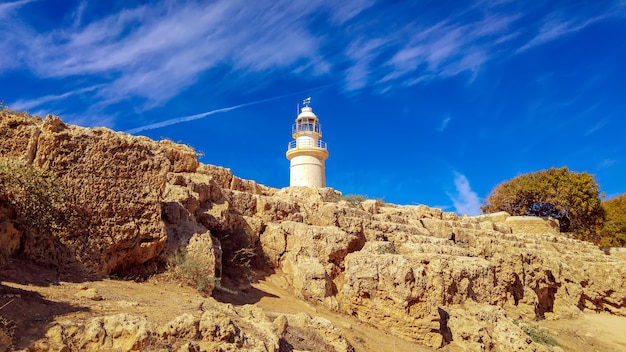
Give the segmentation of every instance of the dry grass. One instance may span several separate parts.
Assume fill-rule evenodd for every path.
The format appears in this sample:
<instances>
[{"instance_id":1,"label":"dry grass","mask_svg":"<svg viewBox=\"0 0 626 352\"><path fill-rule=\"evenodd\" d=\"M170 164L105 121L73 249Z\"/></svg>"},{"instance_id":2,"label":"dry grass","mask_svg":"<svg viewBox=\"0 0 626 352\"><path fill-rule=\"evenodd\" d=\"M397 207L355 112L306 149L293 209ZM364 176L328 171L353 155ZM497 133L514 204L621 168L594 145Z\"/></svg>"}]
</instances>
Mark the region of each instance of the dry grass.
<instances>
[{"instance_id":1,"label":"dry grass","mask_svg":"<svg viewBox=\"0 0 626 352\"><path fill-rule=\"evenodd\" d=\"M182 251L177 251L168 258L168 269L174 278L186 284L194 287L201 292L206 292L208 287L213 287L216 281L215 277L208 274L204 263L196 258L186 255L186 253Z\"/></svg>"}]
</instances>

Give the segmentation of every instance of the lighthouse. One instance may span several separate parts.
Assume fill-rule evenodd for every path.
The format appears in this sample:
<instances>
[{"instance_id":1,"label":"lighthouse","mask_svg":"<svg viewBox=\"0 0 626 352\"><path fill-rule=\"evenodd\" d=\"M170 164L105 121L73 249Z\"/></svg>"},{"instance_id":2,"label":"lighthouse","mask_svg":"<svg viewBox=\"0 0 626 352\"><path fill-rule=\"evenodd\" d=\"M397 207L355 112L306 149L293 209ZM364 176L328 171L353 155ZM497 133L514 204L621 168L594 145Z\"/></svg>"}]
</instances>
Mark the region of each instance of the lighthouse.
<instances>
[{"instance_id":1,"label":"lighthouse","mask_svg":"<svg viewBox=\"0 0 626 352\"><path fill-rule=\"evenodd\" d=\"M287 159L290 160L290 186L297 186L316 187L321 188L326 187L325 170L325 161L329 156L326 142L321 140L322 134L321 125L318 118L313 112L310 103L311 98L308 98L303 101L303 106L292 127L292 136L293 140L289 143L286 155Z\"/></svg>"}]
</instances>

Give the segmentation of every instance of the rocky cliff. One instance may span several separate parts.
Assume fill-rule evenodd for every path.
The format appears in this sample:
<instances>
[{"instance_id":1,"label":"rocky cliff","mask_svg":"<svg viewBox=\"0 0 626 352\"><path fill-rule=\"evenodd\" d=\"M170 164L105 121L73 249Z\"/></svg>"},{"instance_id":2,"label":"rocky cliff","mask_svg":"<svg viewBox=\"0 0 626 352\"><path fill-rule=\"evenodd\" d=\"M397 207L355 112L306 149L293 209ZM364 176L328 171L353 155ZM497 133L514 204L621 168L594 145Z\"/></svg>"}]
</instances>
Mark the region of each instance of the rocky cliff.
<instances>
[{"instance_id":1,"label":"rocky cliff","mask_svg":"<svg viewBox=\"0 0 626 352\"><path fill-rule=\"evenodd\" d=\"M467 217L424 206L399 206L378 201L347 202L333 189L288 188L276 190L233 176L227 168L199 164L192 149L167 141L157 142L102 128L89 129L68 125L50 114L44 121L26 115L0 113L0 156L20 159L53 174L70 201L71 231L60 234L52 246L31 241L11 246L6 255L19 255L66 270L77 268L91 275L149 275L163 270L169 257L180 251L202 262L203 275L214 278L204 289L209 295L216 285L237 285L274 271L285 274L284 287L304 301L354 318L411 341L433 347L464 346L470 350L533 351L546 348L529 340L516 323L518 319L557 319L571 317L585 311L603 311L626 316L626 262L618 257L607 255L592 245L559 235L555 222L520 218L503 215ZM0 226L0 243L20 241L19 230ZM264 350L272 350L280 344L271 339L266 341ZM104 329L108 318L94 324Z\"/></svg>"}]
</instances>

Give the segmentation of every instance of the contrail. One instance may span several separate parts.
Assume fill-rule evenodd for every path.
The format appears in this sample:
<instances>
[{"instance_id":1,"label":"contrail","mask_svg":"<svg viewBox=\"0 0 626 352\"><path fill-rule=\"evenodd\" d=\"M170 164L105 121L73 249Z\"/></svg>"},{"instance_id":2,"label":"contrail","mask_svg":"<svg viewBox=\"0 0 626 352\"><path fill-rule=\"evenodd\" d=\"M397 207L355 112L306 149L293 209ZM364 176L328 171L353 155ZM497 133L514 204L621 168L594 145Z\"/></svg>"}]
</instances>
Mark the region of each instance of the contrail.
<instances>
[{"instance_id":1,"label":"contrail","mask_svg":"<svg viewBox=\"0 0 626 352\"><path fill-rule=\"evenodd\" d=\"M148 130L156 129L172 125L195 120L203 118L210 115L226 112L244 107L263 103L280 99L287 97L321 89L337 84L336 82L331 84L319 87L302 91L264 99L245 103L229 107L214 110L198 114L174 118L160 122L135 128L126 131L124 132L132 134Z\"/></svg>"}]
</instances>

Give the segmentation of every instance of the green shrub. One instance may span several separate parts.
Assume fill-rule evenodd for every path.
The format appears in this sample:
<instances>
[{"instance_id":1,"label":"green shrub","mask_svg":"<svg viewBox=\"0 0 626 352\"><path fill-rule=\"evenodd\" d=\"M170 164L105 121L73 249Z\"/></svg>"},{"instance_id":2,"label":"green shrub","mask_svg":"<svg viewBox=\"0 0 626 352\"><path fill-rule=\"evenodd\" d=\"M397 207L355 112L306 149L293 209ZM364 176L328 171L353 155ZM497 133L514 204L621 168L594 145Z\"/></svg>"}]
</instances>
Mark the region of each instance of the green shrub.
<instances>
[{"instance_id":1,"label":"green shrub","mask_svg":"<svg viewBox=\"0 0 626 352\"><path fill-rule=\"evenodd\" d=\"M528 327L523 327L523 331L535 342L549 347L557 346L558 342L550 335L543 331L533 329Z\"/></svg>"},{"instance_id":2,"label":"green shrub","mask_svg":"<svg viewBox=\"0 0 626 352\"><path fill-rule=\"evenodd\" d=\"M61 188L53 176L37 168L12 159L0 158L0 206L12 208L15 214L14 222L16 226L28 232L48 235L62 231L66 223L64 214L67 203Z\"/></svg>"},{"instance_id":3,"label":"green shrub","mask_svg":"<svg viewBox=\"0 0 626 352\"><path fill-rule=\"evenodd\" d=\"M350 206L354 208L359 206L363 201L367 200L367 198L361 195L343 195L340 200L343 200L347 202Z\"/></svg>"},{"instance_id":4,"label":"green shrub","mask_svg":"<svg viewBox=\"0 0 626 352\"><path fill-rule=\"evenodd\" d=\"M549 347L558 346L558 342L552 337L548 334L546 332L533 329L529 327L524 324L520 324L519 320L513 320L513 324L520 327L524 332L527 335L531 338L531 340L537 343L542 344Z\"/></svg>"},{"instance_id":5,"label":"green shrub","mask_svg":"<svg viewBox=\"0 0 626 352\"><path fill-rule=\"evenodd\" d=\"M209 274L206 268L206 264L194 256L188 256L184 251L177 251L168 258L168 269L176 279L188 285L193 286L199 291L204 292L210 286L215 283L216 278Z\"/></svg>"},{"instance_id":6,"label":"green shrub","mask_svg":"<svg viewBox=\"0 0 626 352\"><path fill-rule=\"evenodd\" d=\"M398 254L394 246L393 247L393 243L388 242L383 244L378 245L377 249L376 249L378 254Z\"/></svg>"}]
</instances>

